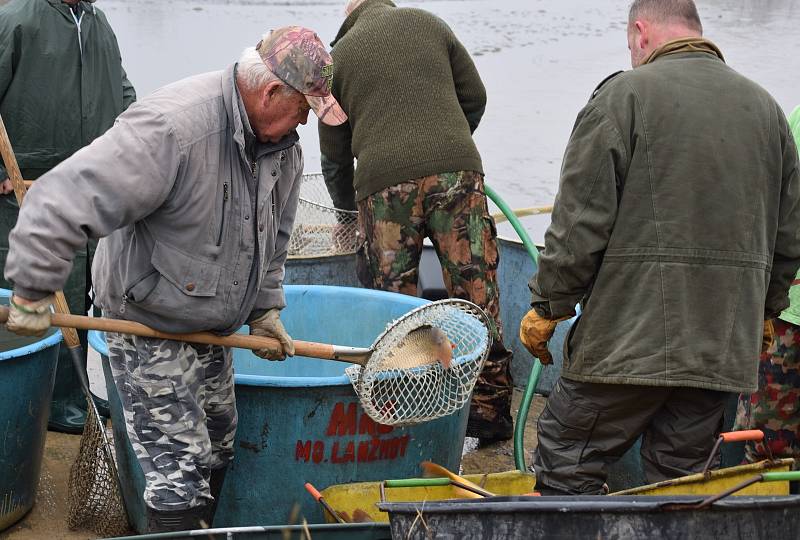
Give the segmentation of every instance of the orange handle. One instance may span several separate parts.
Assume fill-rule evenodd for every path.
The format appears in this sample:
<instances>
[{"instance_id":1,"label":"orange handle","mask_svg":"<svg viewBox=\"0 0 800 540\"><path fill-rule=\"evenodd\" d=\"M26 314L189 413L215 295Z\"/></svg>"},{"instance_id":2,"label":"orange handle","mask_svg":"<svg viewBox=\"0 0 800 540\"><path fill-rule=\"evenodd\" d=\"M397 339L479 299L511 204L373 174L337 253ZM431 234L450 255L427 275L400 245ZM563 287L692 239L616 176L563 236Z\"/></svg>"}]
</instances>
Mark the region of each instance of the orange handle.
<instances>
[{"instance_id":1,"label":"orange handle","mask_svg":"<svg viewBox=\"0 0 800 540\"><path fill-rule=\"evenodd\" d=\"M307 482L307 483L304 484L305 488L312 496L315 500L319 501L322 497L318 490L311 484Z\"/></svg>"},{"instance_id":2,"label":"orange handle","mask_svg":"<svg viewBox=\"0 0 800 540\"><path fill-rule=\"evenodd\" d=\"M744 430L742 431L737 431L721 433L720 436L724 442L755 441L763 440L765 434L760 430Z\"/></svg>"}]
</instances>

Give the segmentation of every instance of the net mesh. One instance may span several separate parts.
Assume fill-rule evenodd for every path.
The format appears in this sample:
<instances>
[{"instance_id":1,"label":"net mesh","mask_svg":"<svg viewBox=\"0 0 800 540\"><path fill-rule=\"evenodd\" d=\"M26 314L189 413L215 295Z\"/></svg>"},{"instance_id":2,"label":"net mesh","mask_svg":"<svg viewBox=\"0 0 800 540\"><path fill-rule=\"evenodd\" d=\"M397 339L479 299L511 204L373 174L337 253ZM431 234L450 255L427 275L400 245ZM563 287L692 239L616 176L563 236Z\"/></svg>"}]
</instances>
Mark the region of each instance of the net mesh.
<instances>
[{"instance_id":1,"label":"net mesh","mask_svg":"<svg viewBox=\"0 0 800 540\"><path fill-rule=\"evenodd\" d=\"M351 366L345 370L367 414L376 422L387 425L409 425L431 420L454 413L469 401L473 388L487 356L491 344L487 317L481 308L465 300L451 299L424 305L390 324L385 332L374 342L372 354L366 366ZM420 365L413 358L404 365L415 365L411 368L399 368L398 357L403 352L398 349L409 332L426 325L442 330L454 348L452 362L448 367L437 361Z\"/></svg>"},{"instance_id":2,"label":"net mesh","mask_svg":"<svg viewBox=\"0 0 800 540\"><path fill-rule=\"evenodd\" d=\"M105 427L99 416L93 402L89 401L87 417L76 460L71 467L68 488L68 509L67 522L70 529L87 529L103 537L124 535L130 531L118 482L117 471L105 431Z\"/></svg>"},{"instance_id":3,"label":"net mesh","mask_svg":"<svg viewBox=\"0 0 800 540\"><path fill-rule=\"evenodd\" d=\"M358 212L339 209L335 208L326 187L322 173L303 175L294 227L289 243L288 256L294 258L338 255L354 253L356 249Z\"/></svg>"}]
</instances>

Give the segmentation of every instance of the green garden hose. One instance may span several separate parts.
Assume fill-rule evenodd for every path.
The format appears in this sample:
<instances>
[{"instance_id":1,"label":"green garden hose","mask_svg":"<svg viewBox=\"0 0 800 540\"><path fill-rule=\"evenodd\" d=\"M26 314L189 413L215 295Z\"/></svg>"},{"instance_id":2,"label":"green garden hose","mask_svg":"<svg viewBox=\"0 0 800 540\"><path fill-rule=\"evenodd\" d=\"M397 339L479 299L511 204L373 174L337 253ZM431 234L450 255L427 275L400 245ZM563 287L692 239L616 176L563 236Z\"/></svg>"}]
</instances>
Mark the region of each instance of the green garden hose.
<instances>
[{"instance_id":1,"label":"green garden hose","mask_svg":"<svg viewBox=\"0 0 800 540\"><path fill-rule=\"evenodd\" d=\"M539 359L535 358L514 426L514 457L515 465L519 471L526 472L524 452L524 430L531 403L533 399L543 367ZM513 211L499 195L491 187L484 185L486 194L503 213L518 235L531 258L534 264L538 268L538 250Z\"/></svg>"}]
</instances>

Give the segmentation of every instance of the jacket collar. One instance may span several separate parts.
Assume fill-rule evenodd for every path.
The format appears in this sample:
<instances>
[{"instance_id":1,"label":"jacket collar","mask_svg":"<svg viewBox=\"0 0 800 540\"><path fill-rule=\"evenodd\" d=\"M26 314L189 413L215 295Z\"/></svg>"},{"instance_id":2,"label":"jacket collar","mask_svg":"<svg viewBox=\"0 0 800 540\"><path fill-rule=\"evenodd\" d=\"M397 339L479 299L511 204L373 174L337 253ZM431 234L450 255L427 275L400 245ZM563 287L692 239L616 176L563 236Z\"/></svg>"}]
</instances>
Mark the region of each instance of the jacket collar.
<instances>
[{"instance_id":1,"label":"jacket collar","mask_svg":"<svg viewBox=\"0 0 800 540\"><path fill-rule=\"evenodd\" d=\"M232 128L232 136L238 147L242 158L246 161L244 130L244 124L238 107L239 93L235 81L235 72L237 64L233 64L223 71L222 78L222 96L229 124ZM289 148L299 141L299 134L294 130L276 143L264 143L256 142L254 156L256 160L264 156Z\"/></svg>"},{"instance_id":2,"label":"jacket collar","mask_svg":"<svg viewBox=\"0 0 800 540\"><path fill-rule=\"evenodd\" d=\"M61 0L47 0L47 2L66 18L72 22L74 21L70 13L71 11L70 7ZM94 15L95 13L94 3L83 1L80 3L84 14Z\"/></svg>"},{"instance_id":3,"label":"jacket collar","mask_svg":"<svg viewBox=\"0 0 800 540\"><path fill-rule=\"evenodd\" d=\"M666 43L652 52L645 60L642 65L648 64L653 62L657 59L666 56L679 53L691 52L694 53L698 52L707 53L716 56L724 62L724 58L722 53L718 47L712 42L704 38L687 37L673 40Z\"/></svg>"},{"instance_id":4,"label":"jacket collar","mask_svg":"<svg viewBox=\"0 0 800 540\"><path fill-rule=\"evenodd\" d=\"M396 5L390 0L367 0L353 10L343 23L335 39L331 42L330 46L333 47L353 26L356 22L356 20L364 14L379 9L396 8Z\"/></svg>"}]
</instances>

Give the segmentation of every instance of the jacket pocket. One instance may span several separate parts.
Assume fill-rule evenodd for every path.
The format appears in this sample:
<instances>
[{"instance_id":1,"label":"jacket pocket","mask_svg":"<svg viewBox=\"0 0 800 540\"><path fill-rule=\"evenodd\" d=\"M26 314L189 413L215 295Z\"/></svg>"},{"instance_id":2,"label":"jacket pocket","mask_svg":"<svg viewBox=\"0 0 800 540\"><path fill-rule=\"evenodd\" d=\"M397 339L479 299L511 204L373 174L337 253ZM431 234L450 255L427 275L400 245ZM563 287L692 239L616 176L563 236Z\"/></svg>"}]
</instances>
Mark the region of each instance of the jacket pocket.
<instances>
[{"instance_id":1,"label":"jacket pocket","mask_svg":"<svg viewBox=\"0 0 800 540\"><path fill-rule=\"evenodd\" d=\"M156 242L151 257L153 272L139 283L131 287L127 298L130 304L159 316L175 320L181 328L210 329L218 327L225 321L226 309L224 299L217 292L222 268L204 259L192 256L161 242Z\"/></svg>"},{"instance_id":2,"label":"jacket pocket","mask_svg":"<svg viewBox=\"0 0 800 540\"><path fill-rule=\"evenodd\" d=\"M224 236L227 211L229 196L229 185L226 181L223 185L222 199L221 210L219 216L219 223L216 240L216 246L221 246Z\"/></svg>"},{"instance_id":3,"label":"jacket pocket","mask_svg":"<svg viewBox=\"0 0 800 540\"><path fill-rule=\"evenodd\" d=\"M221 269L220 267L184 253L161 242L156 242L151 258L151 263L161 276L186 295L192 297L212 297L216 295Z\"/></svg>"}]
</instances>

